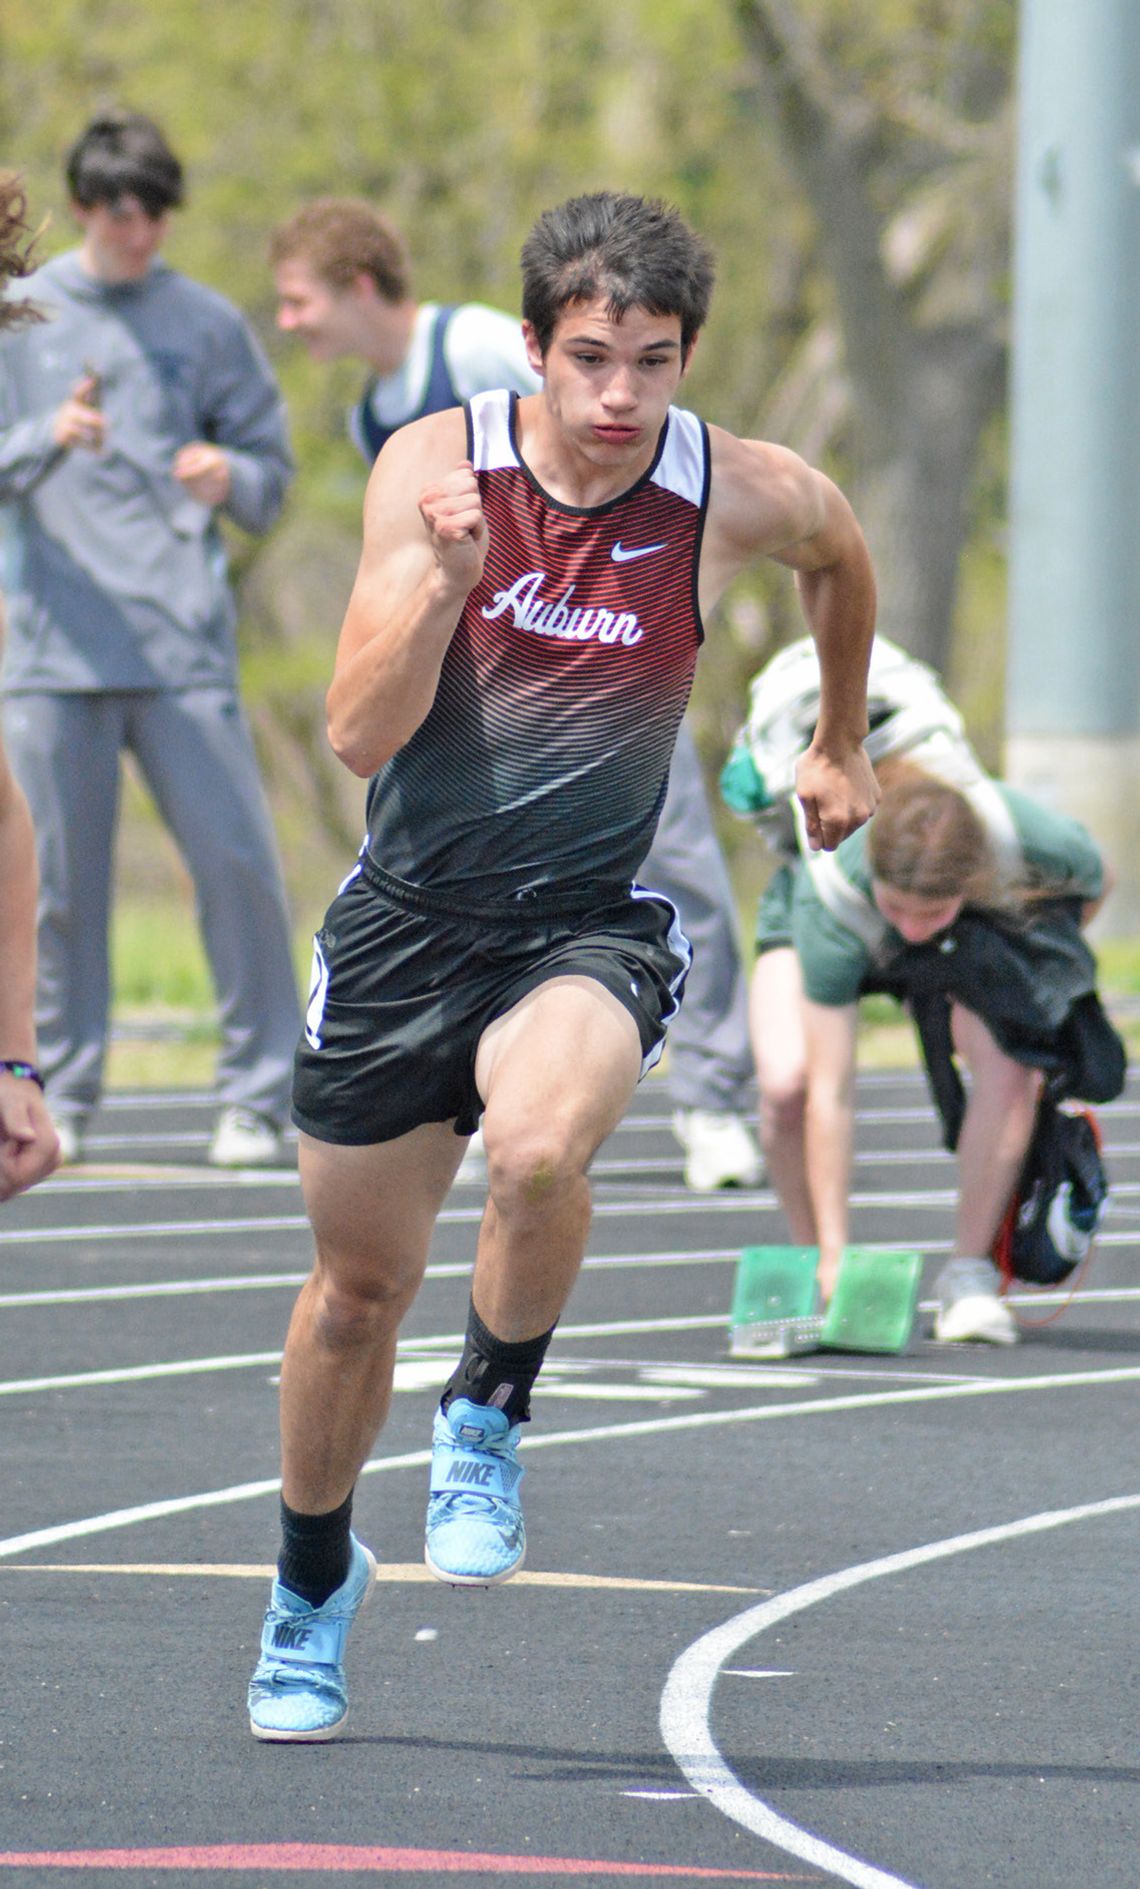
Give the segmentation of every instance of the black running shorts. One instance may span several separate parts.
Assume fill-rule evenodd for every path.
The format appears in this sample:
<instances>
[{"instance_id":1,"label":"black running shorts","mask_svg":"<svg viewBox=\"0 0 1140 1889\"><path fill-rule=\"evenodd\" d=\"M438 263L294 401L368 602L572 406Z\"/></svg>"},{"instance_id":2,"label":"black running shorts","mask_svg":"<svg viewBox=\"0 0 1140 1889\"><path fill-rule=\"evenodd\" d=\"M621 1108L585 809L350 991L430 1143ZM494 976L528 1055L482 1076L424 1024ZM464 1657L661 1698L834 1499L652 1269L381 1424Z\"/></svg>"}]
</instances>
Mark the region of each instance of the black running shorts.
<instances>
[{"instance_id":1,"label":"black running shorts","mask_svg":"<svg viewBox=\"0 0 1140 1889\"><path fill-rule=\"evenodd\" d=\"M314 1139L341 1145L367 1145L396 1138L422 1124L453 1121L457 1135L472 1134L484 1109L473 1076L478 1045L486 1028L538 985L563 975L585 975L604 985L630 1012L639 1028L644 1072L660 1058L667 1025L678 1007L691 956L674 908L663 896L634 887L584 911L567 912L523 902L514 908L452 907L361 862L336 896L314 941L313 973L303 1033L295 1059L292 1120Z\"/></svg>"}]
</instances>

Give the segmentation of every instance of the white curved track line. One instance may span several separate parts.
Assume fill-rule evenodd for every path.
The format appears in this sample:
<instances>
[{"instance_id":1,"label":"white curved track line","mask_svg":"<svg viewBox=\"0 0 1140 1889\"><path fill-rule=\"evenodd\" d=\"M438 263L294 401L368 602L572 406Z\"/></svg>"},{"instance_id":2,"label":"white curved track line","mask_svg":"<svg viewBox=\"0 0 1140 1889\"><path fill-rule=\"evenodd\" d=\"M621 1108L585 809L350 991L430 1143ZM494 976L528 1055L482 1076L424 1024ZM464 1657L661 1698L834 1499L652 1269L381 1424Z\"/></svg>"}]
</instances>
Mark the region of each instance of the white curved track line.
<instances>
[{"instance_id":1,"label":"white curved track line","mask_svg":"<svg viewBox=\"0 0 1140 1889\"><path fill-rule=\"evenodd\" d=\"M687 1780L727 1817L786 1852L862 1889L915 1889L914 1885L836 1848L782 1816L745 1788L727 1763L713 1739L710 1722L712 1692L721 1669L754 1637L786 1618L856 1586L956 1554L1038 1533L1074 1522L1140 1507L1140 1493L1057 1511L1050 1511L897 1553L842 1570L754 1606L698 1639L675 1662L663 1691L659 1721L665 1745Z\"/></svg>"},{"instance_id":2,"label":"white curved track line","mask_svg":"<svg viewBox=\"0 0 1140 1889\"><path fill-rule=\"evenodd\" d=\"M1014 1380L941 1381L921 1387L805 1399L621 1422L539 1434L526 1440L527 1457L540 1450L663 1435L673 1432L787 1419L802 1416L827 1416L840 1412L922 1402L941 1401L1051 1389L1107 1387L1140 1378L1140 1366L1101 1371L1073 1372ZM148 1503L42 1528L0 1540L0 1560L34 1549L187 1512L254 1499L280 1490L280 1479L274 1478ZM430 1448L368 1460L360 1476L426 1466L432 1461Z\"/></svg>"}]
</instances>

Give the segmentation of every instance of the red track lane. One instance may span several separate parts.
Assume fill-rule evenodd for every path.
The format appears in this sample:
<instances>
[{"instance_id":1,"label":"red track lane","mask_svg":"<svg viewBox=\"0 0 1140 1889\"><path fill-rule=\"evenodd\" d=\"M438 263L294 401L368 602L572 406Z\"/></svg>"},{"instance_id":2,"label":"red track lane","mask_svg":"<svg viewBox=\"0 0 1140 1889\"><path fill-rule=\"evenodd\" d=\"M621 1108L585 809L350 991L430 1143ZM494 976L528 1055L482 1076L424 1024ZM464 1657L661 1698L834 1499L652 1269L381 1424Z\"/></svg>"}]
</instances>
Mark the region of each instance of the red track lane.
<instances>
[{"instance_id":1,"label":"red track lane","mask_svg":"<svg viewBox=\"0 0 1140 1889\"><path fill-rule=\"evenodd\" d=\"M819 1882L819 1876L659 1864L337 1845L266 1844L147 1849L13 1853L0 1852L0 1868L117 1869L247 1871L258 1870L346 1872L360 1870L481 1874L586 1875L663 1880L787 1883Z\"/></svg>"}]
</instances>

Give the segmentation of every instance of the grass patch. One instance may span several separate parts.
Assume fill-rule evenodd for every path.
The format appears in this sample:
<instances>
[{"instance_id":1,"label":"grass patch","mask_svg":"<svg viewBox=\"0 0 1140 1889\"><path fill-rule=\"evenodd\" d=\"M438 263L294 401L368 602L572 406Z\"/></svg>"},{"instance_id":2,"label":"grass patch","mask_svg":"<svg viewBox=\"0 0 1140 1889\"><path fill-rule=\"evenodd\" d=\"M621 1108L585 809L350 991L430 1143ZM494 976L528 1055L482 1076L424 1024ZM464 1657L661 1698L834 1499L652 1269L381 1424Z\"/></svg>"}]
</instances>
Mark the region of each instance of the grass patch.
<instances>
[{"instance_id":1,"label":"grass patch","mask_svg":"<svg viewBox=\"0 0 1140 1889\"><path fill-rule=\"evenodd\" d=\"M113 914L111 933L112 975L115 1010L149 1013L155 1010L207 1015L212 1009L214 997L206 960L192 912L181 911L169 899L118 899Z\"/></svg>"},{"instance_id":2,"label":"grass patch","mask_svg":"<svg viewBox=\"0 0 1140 1889\"><path fill-rule=\"evenodd\" d=\"M120 1088L210 1088L219 1040L211 980L191 904L169 896L122 896L116 901L111 928L115 1026L108 1056L108 1086ZM859 1066L872 1069L914 1068L919 1062L913 1025L894 1001L882 996L862 999L859 1008ZM1110 939L1096 945L1103 994L1133 1058L1140 1056L1140 1013L1132 1016L1132 1000L1140 995L1140 940ZM307 986L314 920L296 925L292 948L299 992Z\"/></svg>"},{"instance_id":3,"label":"grass patch","mask_svg":"<svg viewBox=\"0 0 1140 1889\"><path fill-rule=\"evenodd\" d=\"M116 900L111 929L113 996L112 1035L108 1050L107 1085L111 1088L211 1088L220 1039L213 986L192 903L168 896L125 896ZM298 992L307 987L312 945L312 924L297 924L292 942Z\"/></svg>"}]
</instances>

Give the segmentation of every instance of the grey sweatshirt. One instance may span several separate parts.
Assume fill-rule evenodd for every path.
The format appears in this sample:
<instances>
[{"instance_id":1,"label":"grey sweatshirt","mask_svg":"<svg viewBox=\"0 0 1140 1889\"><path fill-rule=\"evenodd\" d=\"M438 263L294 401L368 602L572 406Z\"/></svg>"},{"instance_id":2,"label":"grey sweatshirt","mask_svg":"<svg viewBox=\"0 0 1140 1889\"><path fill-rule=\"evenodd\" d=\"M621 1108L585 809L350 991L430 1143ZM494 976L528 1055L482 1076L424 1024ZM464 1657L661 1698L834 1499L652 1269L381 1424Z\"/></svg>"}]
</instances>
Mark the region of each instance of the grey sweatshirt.
<instances>
[{"instance_id":1,"label":"grey sweatshirt","mask_svg":"<svg viewBox=\"0 0 1140 1889\"><path fill-rule=\"evenodd\" d=\"M140 282L110 285L88 277L73 251L40 268L21 289L50 319L4 337L0 345L0 589L6 596L9 628L3 683L5 693L187 688L236 682L235 608L214 512L187 494L169 472L176 451L192 440L208 440L225 448L233 479L225 513L249 533L265 532L278 516L293 469L283 405L267 361L243 319L223 297L157 262ZM55 414L87 371L99 374L108 429L104 450L59 449L51 439Z\"/></svg>"}]
</instances>

